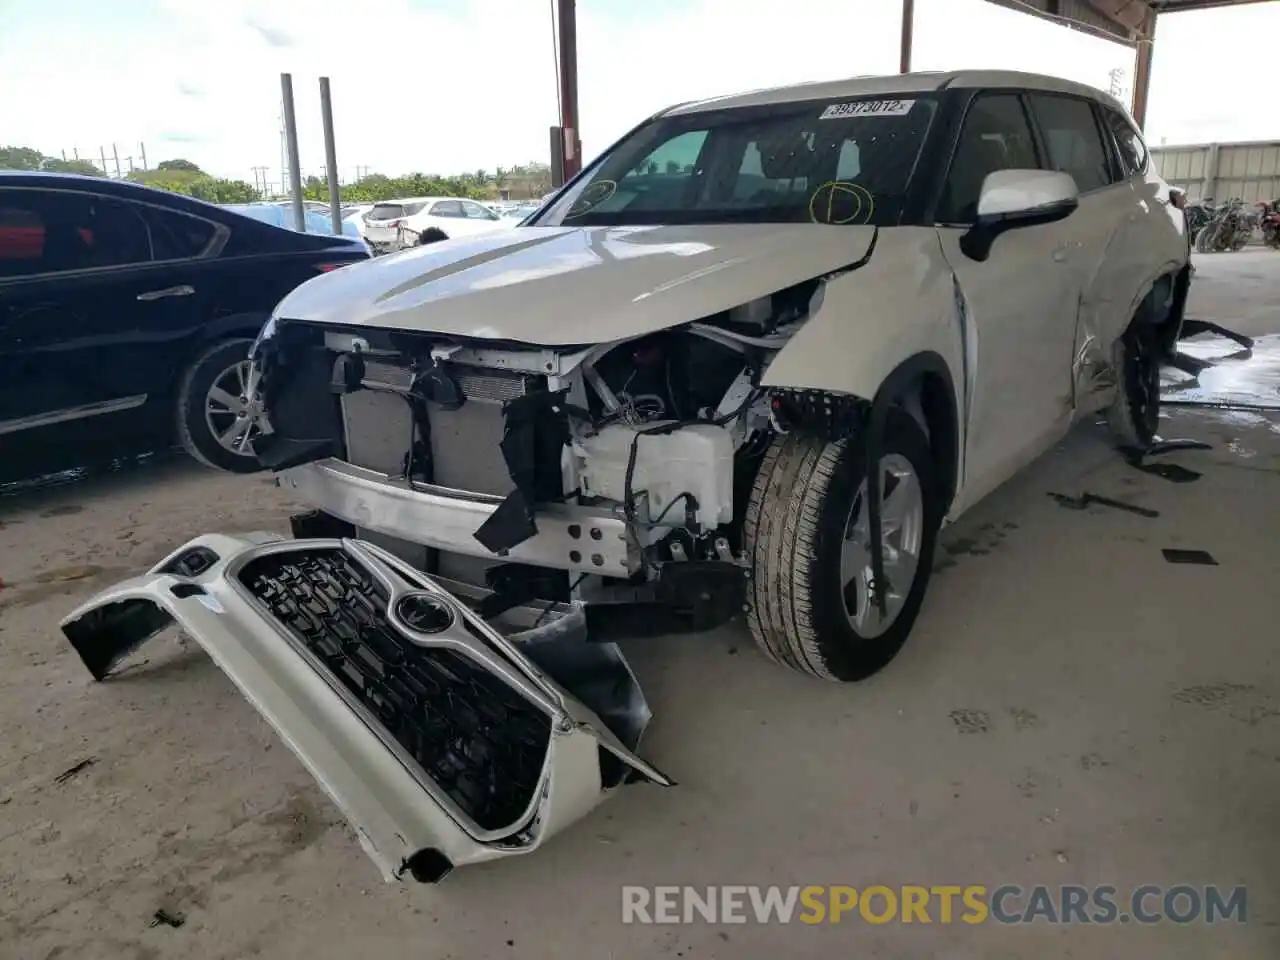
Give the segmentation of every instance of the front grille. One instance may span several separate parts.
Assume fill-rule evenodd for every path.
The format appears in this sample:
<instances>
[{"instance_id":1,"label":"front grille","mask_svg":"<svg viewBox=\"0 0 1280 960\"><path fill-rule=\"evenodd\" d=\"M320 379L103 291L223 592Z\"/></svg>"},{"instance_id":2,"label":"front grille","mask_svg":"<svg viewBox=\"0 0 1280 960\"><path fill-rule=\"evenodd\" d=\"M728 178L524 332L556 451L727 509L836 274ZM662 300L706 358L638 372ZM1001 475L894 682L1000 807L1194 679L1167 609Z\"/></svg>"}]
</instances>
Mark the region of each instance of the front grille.
<instances>
[{"instance_id":1,"label":"front grille","mask_svg":"<svg viewBox=\"0 0 1280 960\"><path fill-rule=\"evenodd\" d=\"M243 585L361 702L420 766L483 830L496 830L513 824L533 800L550 739L550 718L516 694L504 681L452 651L419 647L402 634L386 617L388 597L381 583L344 551L334 548L271 553L248 562L238 576Z\"/></svg>"}]
</instances>

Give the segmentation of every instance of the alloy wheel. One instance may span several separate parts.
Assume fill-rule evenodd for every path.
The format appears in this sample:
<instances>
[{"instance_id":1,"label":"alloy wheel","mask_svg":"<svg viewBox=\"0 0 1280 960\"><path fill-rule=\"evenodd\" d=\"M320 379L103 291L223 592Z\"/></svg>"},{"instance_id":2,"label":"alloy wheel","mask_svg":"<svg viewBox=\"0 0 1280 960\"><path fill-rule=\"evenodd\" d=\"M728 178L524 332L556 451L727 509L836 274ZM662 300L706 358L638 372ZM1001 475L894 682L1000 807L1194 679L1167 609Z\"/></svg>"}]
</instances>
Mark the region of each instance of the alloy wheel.
<instances>
[{"instance_id":1,"label":"alloy wheel","mask_svg":"<svg viewBox=\"0 0 1280 960\"><path fill-rule=\"evenodd\" d=\"M260 397L252 387L251 362L246 359L229 366L214 379L205 398L205 421L211 434L222 448L237 456L253 456L253 440L264 433L266 421Z\"/></svg>"},{"instance_id":2,"label":"alloy wheel","mask_svg":"<svg viewBox=\"0 0 1280 960\"><path fill-rule=\"evenodd\" d=\"M925 526L924 500L920 481L909 461L900 454L889 454L880 461L881 505L881 536L885 585L885 609L883 615L873 598L869 516L866 481L858 489L845 527L841 552L840 581L846 617L856 632L866 639L876 638L888 631L903 608L915 582L921 555Z\"/></svg>"}]
</instances>

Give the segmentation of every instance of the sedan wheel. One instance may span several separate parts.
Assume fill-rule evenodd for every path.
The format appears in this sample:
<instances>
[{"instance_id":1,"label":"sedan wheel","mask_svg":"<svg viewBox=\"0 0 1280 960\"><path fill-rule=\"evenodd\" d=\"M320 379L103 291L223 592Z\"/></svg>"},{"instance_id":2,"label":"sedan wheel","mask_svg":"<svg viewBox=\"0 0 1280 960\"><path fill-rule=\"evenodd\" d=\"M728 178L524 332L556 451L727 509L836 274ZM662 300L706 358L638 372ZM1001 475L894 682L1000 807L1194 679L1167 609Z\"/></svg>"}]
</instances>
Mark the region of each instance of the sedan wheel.
<instances>
[{"instance_id":1,"label":"sedan wheel","mask_svg":"<svg viewBox=\"0 0 1280 960\"><path fill-rule=\"evenodd\" d=\"M235 339L213 344L189 366L179 384L177 402L177 424L179 441L193 457L208 466L231 472L246 473L261 469L253 450L253 442L270 428L256 391L250 381L252 372L247 353L252 341L245 339Z\"/></svg>"},{"instance_id":2,"label":"sedan wheel","mask_svg":"<svg viewBox=\"0 0 1280 960\"><path fill-rule=\"evenodd\" d=\"M233 364L216 377L206 396L205 415L207 428L225 450L237 456L252 455L252 441L262 434L261 424L264 419L260 396L250 396L250 362L246 359Z\"/></svg>"}]
</instances>

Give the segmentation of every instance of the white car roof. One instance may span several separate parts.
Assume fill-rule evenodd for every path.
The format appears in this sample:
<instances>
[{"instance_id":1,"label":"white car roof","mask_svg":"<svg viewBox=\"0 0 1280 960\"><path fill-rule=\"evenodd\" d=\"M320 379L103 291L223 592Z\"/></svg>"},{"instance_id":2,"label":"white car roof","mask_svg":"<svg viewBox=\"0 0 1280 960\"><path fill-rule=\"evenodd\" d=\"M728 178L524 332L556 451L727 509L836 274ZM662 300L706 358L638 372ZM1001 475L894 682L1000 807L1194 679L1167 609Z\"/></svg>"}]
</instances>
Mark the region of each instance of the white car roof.
<instances>
[{"instance_id":1,"label":"white car roof","mask_svg":"<svg viewBox=\"0 0 1280 960\"><path fill-rule=\"evenodd\" d=\"M934 92L946 88L1013 87L1073 94L1094 99L1111 107L1127 111L1114 97L1094 87L1051 76L1015 71L987 70L964 70L947 72L928 72L875 76L863 76L831 81L821 81L763 89L680 104L664 112L667 116L692 114L710 110L828 99L837 101L857 97Z\"/></svg>"},{"instance_id":2,"label":"white car roof","mask_svg":"<svg viewBox=\"0 0 1280 960\"><path fill-rule=\"evenodd\" d=\"M471 198L444 196L428 196L426 197L411 197L390 199L378 202L374 205L417 203L427 203L445 200L467 200Z\"/></svg>"}]
</instances>

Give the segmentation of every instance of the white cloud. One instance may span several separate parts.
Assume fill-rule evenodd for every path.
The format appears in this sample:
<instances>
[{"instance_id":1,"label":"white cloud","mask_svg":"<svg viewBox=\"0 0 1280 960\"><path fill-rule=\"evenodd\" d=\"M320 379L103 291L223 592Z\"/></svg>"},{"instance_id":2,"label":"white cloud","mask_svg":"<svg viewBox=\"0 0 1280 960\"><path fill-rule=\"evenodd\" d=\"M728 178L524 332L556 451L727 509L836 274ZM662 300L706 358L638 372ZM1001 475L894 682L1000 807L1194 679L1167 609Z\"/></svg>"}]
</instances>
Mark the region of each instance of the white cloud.
<instances>
[{"instance_id":1,"label":"white cloud","mask_svg":"<svg viewBox=\"0 0 1280 960\"><path fill-rule=\"evenodd\" d=\"M303 168L318 174L323 158L317 78L331 76L340 172L350 178L358 166L390 173L459 171L545 158L557 102L548 0L382 0L359 7L348 0L62 0L55 4L11 4L0 13L0 138L53 153L76 146L86 156L117 142L124 157L145 141L150 162L182 155L219 174L252 180L251 167L264 164L276 180L280 174L279 73L293 73ZM597 152L651 112L671 103L754 87L897 70L899 5L885 0L579 0L579 76L582 134L587 155ZM1270 64L1243 46L1248 37L1273 36L1280 25L1280 4L1161 18L1149 126L1154 142L1275 137L1267 101ZM1105 87L1112 67L1133 68L1131 51L975 0L918 0L915 68L1001 67L1039 70ZM1227 51L1233 95L1214 94L1204 81L1204 56ZM67 4L82 6L84 15L68 15Z\"/></svg>"}]
</instances>

